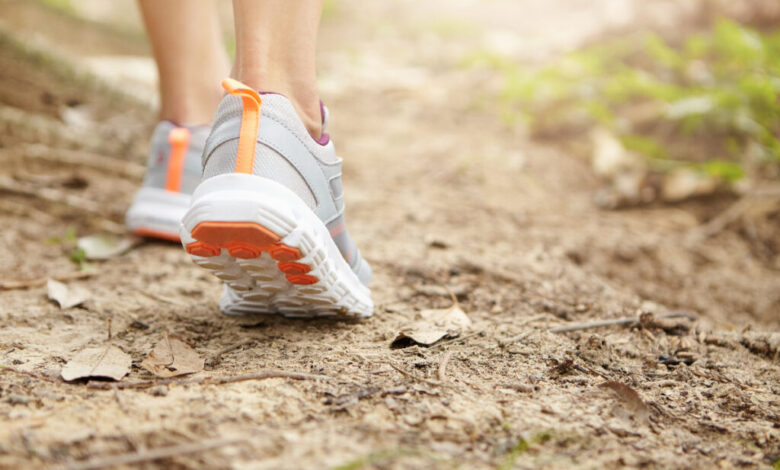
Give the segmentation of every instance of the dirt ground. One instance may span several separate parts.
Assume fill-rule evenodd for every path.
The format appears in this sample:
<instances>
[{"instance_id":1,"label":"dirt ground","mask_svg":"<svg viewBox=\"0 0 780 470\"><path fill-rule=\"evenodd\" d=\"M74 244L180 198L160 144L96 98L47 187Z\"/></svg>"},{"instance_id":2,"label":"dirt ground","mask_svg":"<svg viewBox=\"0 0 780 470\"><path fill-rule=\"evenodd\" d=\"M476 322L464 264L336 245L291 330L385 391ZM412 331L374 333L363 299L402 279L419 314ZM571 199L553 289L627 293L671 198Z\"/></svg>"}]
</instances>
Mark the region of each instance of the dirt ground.
<instances>
[{"instance_id":1,"label":"dirt ground","mask_svg":"<svg viewBox=\"0 0 780 470\"><path fill-rule=\"evenodd\" d=\"M780 259L729 226L691 244L691 234L736 202L725 198L619 211L600 211L593 201L600 184L585 161L563 152L554 142L534 143L520 130L504 125L490 103L494 79L460 64L463 56L476 48L497 48L533 63L638 20L632 2L566 0L559 2L331 2L322 27L320 56L322 94L332 113L331 132L344 159L350 228L374 270L375 316L362 322L302 321L271 317L228 318L218 312L219 283L194 265L178 245L149 241L116 258L94 264L95 276L66 282L91 292L83 306L62 310L48 299L42 283L19 289L12 282L56 277L76 272L66 234L122 233L122 217L142 176L148 136L156 118L146 99L109 76L99 79L83 74L88 60L113 56L148 65L145 43L96 24L56 14L32 1L0 1L0 226L0 468L106 468L129 456L143 456L132 468L603 468L771 467L780 457ZM59 371L80 349L112 343L133 357L132 371L119 385L154 379L139 363L167 335L177 335L207 361L204 371L171 383L111 388L108 382L62 382ZM395 335L426 309L450 306L449 289L474 324L458 338L430 347L390 348ZM643 323L553 334L550 328L644 314ZM269 370L315 374L325 379L272 378L225 383L216 380ZM686 312L697 319L658 320L668 312Z\"/></svg>"}]
</instances>

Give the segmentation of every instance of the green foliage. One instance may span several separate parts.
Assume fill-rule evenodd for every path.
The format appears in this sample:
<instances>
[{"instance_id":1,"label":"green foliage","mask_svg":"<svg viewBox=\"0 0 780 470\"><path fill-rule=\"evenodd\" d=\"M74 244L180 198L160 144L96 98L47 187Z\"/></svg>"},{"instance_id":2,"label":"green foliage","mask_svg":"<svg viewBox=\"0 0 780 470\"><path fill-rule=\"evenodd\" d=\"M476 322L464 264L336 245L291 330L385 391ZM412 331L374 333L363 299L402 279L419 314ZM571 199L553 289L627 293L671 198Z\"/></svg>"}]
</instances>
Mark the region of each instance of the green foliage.
<instances>
[{"instance_id":1,"label":"green foliage","mask_svg":"<svg viewBox=\"0 0 780 470\"><path fill-rule=\"evenodd\" d=\"M324 0L321 13L323 21L328 21L332 20L338 16L341 12L342 6L338 0Z\"/></svg>"},{"instance_id":2,"label":"green foliage","mask_svg":"<svg viewBox=\"0 0 780 470\"><path fill-rule=\"evenodd\" d=\"M606 126L619 136L626 147L653 160L670 160L691 166L731 182L743 177L746 159L758 160L760 165L780 165L780 32L762 34L728 20L718 20L710 30L693 34L674 45L653 33L635 34L568 54L556 62L537 70L528 70L505 57L484 53L471 54L463 65L489 67L499 70L503 78L500 113L506 122L526 121L536 131L547 131L568 122L581 122L583 118L591 125ZM639 108L654 111L651 116L635 117Z\"/></svg>"},{"instance_id":3,"label":"green foliage","mask_svg":"<svg viewBox=\"0 0 780 470\"><path fill-rule=\"evenodd\" d=\"M76 10L73 6L70 0L39 0L44 4L56 10L60 11L64 13L74 14Z\"/></svg>"},{"instance_id":4,"label":"green foliage","mask_svg":"<svg viewBox=\"0 0 780 470\"><path fill-rule=\"evenodd\" d=\"M50 245L61 245L63 252L67 254L69 260L77 265L80 271L92 270L94 266L87 262L86 254L84 250L76 246L78 239L75 227L68 226L62 236L58 237L50 237L45 240L45 244Z\"/></svg>"},{"instance_id":5,"label":"green foliage","mask_svg":"<svg viewBox=\"0 0 780 470\"><path fill-rule=\"evenodd\" d=\"M521 439L507 454L504 458L502 462L498 465L497 470L511 470L519 457L527 451L529 447L529 445L527 441Z\"/></svg>"},{"instance_id":6,"label":"green foliage","mask_svg":"<svg viewBox=\"0 0 780 470\"><path fill-rule=\"evenodd\" d=\"M529 441L521 439L508 451L501 462L496 468L498 470L509 470L513 468L519 457L526 453L532 445L543 444L551 440L553 436L550 432L540 432L532 437ZM506 431L509 427L509 423L504 423L504 428Z\"/></svg>"}]
</instances>

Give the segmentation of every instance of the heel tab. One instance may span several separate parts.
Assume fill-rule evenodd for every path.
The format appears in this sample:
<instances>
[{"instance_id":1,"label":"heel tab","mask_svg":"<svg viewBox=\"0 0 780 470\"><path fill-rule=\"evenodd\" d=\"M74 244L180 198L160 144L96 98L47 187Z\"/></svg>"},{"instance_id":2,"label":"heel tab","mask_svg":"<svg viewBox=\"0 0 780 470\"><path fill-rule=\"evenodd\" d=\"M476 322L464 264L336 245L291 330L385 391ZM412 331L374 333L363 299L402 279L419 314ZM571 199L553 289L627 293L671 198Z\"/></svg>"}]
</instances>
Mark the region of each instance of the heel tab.
<instances>
[{"instance_id":1,"label":"heel tab","mask_svg":"<svg viewBox=\"0 0 780 470\"><path fill-rule=\"evenodd\" d=\"M182 176L184 169L185 161L188 150L190 139L190 130L184 127L175 127L169 131L168 139L170 147L165 184L165 190L173 192L181 192L182 180Z\"/></svg>"},{"instance_id":2,"label":"heel tab","mask_svg":"<svg viewBox=\"0 0 780 470\"><path fill-rule=\"evenodd\" d=\"M258 107L262 104L262 100L258 92L237 80L230 78L225 78L221 83L222 87L230 94L234 96L238 96L242 98L250 98Z\"/></svg>"},{"instance_id":3,"label":"heel tab","mask_svg":"<svg viewBox=\"0 0 780 470\"><path fill-rule=\"evenodd\" d=\"M255 90L240 82L231 78L227 78L222 81L223 88L231 95L241 97L243 104L242 120L241 125L235 169L235 173L243 173L252 174L253 172L256 145L262 100L259 94Z\"/></svg>"}]
</instances>

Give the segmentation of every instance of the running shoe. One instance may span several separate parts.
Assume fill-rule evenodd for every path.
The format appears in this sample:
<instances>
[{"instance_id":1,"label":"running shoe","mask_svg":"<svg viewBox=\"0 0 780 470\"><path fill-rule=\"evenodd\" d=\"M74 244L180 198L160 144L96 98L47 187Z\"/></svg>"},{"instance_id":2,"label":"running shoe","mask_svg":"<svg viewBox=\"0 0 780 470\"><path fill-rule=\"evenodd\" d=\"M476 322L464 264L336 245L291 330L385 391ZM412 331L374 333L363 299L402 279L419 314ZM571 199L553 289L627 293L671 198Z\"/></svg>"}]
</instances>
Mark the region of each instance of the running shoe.
<instances>
[{"instance_id":1,"label":"running shoe","mask_svg":"<svg viewBox=\"0 0 780 470\"><path fill-rule=\"evenodd\" d=\"M219 307L226 314L276 313L291 317L335 316L340 317L368 317L374 312L368 286L372 272L346 230L341 179L341 159L335 155L333 143L324 131L327 120L327 110L322 106L323 134L319 140L313 139L299 118L291 102L282 95L270 93L261 94L237 81L227 78L222 85L229 92L219 106L203 155L203 180L195 190L191 205L182 220L180 236L186 250L197 264L211 271L226 283Z\"/></svg>"},{"instance_id":2,"label":"running shoe","mask_svg":"<svg viewBox=\"0 0 780 470\"><path fill-rule=\"evenodd\" d=\"M207 126L180 127L169 121L162 121L156 126L151 142L146 174L141 189L136 193L134 200L125 217L127 227L138 235L180 242L179 233L180 221L190 204L192 194L201 179L201 157L209 131Z\"/></svg>"}]
</instances>

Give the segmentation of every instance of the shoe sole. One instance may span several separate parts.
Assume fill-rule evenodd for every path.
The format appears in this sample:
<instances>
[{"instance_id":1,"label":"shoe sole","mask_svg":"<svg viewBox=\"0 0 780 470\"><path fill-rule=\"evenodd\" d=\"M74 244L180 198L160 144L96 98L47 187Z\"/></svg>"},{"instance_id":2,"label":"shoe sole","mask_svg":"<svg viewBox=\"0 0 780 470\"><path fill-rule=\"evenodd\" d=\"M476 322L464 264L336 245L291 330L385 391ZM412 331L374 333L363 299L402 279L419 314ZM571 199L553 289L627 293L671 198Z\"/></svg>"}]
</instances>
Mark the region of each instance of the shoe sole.
<instances>
[{"instance_id":1,"label":"shoe sole","mask_svg":"<svg viewBox=\"0 0 780 470\"><path fill-rule=\"evenodd\" d=\"M222 312L229 315L256 314L279 314L289 317L311 317L328 316L357 318L372 316L373 308L369 289L361 283L341 255L325 226L301 199L287 188L269 179L253 175L232 173L216 176L205 181L196 189L191 206L183 218L180 233L182 243L194 262L224 281L226 287L219 305Z\"/></svg>"},{"instance_id":2,"label":"shoe sole","mask_svg":"<svg viewBox=\"0 0 780 470\"><path fill-rule=\"evenodd\" d=\"M130 208L126 214L126 224L131 231L137 235L180 242L179 232L180 222L190 205L191 196L187 194L171 192L163 189L146 187L138 191Z\"/></svg>"}]
</instances>

